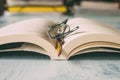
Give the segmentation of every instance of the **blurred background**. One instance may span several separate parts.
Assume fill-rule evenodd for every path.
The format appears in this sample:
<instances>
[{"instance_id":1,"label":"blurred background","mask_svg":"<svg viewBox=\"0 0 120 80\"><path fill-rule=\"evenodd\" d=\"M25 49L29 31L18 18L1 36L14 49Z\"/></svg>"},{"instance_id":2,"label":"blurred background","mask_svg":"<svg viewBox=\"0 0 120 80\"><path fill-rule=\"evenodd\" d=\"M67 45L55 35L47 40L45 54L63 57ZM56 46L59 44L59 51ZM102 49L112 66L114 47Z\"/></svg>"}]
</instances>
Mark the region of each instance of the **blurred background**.
<instances>
[{"instance_id":1,"label":"blurred background","mask_svg":"<svg viewBox=\"0 0 120 80\"><path fill-rule=\"evenodd\" d=\"M13 23L17 21L26 19L31 18L39 17L48 18L57 22L63 21L63 20L75 17L83 17L93 19L109 24L116 25L114 26L119 27L118 24L120 24L120 18L119 20L120 12L120 0L0 0L0 27L1 27L10 23Z\"/></svg>"},{"instance_id":2,"label":"blurred background","mask_svg":"<svg viewBox=\"0 0 120 80\"><path fill-rule=\"evenodd\" d=\"M93 53L80 55L72 57L70 60L66 61L50 61L48 57L41 54L34 53L18 52L13 52L15 53L4 54L0 54L0 80L43 80L41 79L47 80L51 80L55 79L60 80L120 80L120 54L112 53L108 54L104 53ZM15 22L31 18L46 18L55 22L60 22L66 19L70 19L72 18L79 17L86 18L98 21L114 27L120 29L120 0L0 0L0 28Z\"/></svg>"},{"instance_id":3,"label":"blurred background","mask_svg":"<svg viewBox=\"0 0 120 80\"><path fill-rule=\"evenodd\" d=\"M116 2L116 9L117 8L119 8L120 10L120 1L118 0L0 0L0 15L3 15L6 10L9 12L64 12L65 15L65 11L67 15L70 15L70 12L72 16L73 9L76 5L79 6L88 8L92 6L93 6L94 9L99 7L100 8L110 8L108 9L113 8L111 9L115 8L115 6L113 7L109 5L112 4L110 5L115 5ZM110 3L108 5L106 4L106 6L104 6L105 3ZM100 3L99 4L99 5L96 4Z\"/></svg>"}]
</instances>

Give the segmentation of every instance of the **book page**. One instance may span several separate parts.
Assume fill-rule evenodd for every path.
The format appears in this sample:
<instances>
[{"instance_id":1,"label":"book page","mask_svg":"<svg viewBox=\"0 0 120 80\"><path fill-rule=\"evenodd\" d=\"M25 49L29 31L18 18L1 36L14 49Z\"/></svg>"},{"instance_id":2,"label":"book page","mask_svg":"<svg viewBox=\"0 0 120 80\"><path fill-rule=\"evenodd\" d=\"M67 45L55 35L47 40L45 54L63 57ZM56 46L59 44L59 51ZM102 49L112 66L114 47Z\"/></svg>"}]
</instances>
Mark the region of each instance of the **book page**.
<instances>
[{"instance_id":1,"label":"book page","mask_svg":"<svg viewBox=\"0 0 120 80\"><path fill-rule=\"evenodd\" d=\"M0 28L0 44L12 43L17 42L24 42L34 44L39 46L40 47L41 47L47 51L45 52L52 54L52 55L55 54L54 57L56 54L55 55L56 52L54 47L55 45L55 41L50 39L49 38L47 34L48 30L48 26L51 25L55 24L55 23L46 19L36 18L34 19L30 19L22 21L12 24L9 25L2 28Z\"/></svg>"},{"instance_id":2,"label":"book page","mask_svg":"<svg viewBox=\"0 0 120 80\"><path fill-rule=\"evenodd\" d=\"M79 26L79 29L72 33L68 35L65 39L65 44L63 46L63 54L65 55L69 55L71 51L78 47L79 46L87 43L99 41L104 42L109 42L119 44L119 49L120 47L120 31L109 26L98 22L82 18L76 18L69 20L67 24L69 25L71 29L77 26Z\"/></svg>"},{"instance_id":3,"label":"book page","mask_svg":"<svg viewBox=\"0 0 120 80\"><path fill-rule=\"evenodd\" d=\"M28 43L23 43L22 45L17 47L8 49L4 49L0 50L0 52L4 52L15 51L28 51L40 53L43 54L48 55L50 54L44 54L47 53L44 49L36 45ZM9 44L8 43L8 45L9 45Z\"/></svg>"},{"instance_id":4,"label":"book page","mask_svg":"<svg viewBox=\"0 0 120 80\"><path fill-rule=\"evenodd\" d=\"M52 41L48 38L47 33L49 24L50 25L55 24L53 22L46 19L36 18L35 19L31 19L25 20L11 24L4 27L0 28L0 36L10 35L17 34L34 34L38 36L42 37L49 41ZM54 43L53 44L54 46Z\"/></svg>"},{"instance_id":5,"label":"book page","mask_svg":"<svg viewBox=\"0 0 120 80\"><path fill-rule=\"evenodd\" d=\"M73 49L67 56L68 58L74 55L80 54L82 53L89 52L94 51L92 52L97 51L102 51L106 52L104 51L109 52L111 51L114 52L120 52L120 44L118 44L110 42L100 41L95 41L97 42L93 41L95 42L91 42L89 43L83 44ZM98 48L99 48L99 49L98 50ZM110 51L108 51L108 50L109 50ZM78 54L76 54L76 53L77 53Z\"/></svg>"},{"instance_id":6,"label":"book page","mask_svg":"<svg viewBox=\"0 0 120 80\"><path fill-rule=\"evenodd\" d=\"M120 50L118 50L115 48L103 47L96 47L92 48L87 48L89 49L82 50L79 52L77 52L77 54L71 56L79 55L80 52L80 54L83 53L81 54L85 53L96 52L106 52L110 53L108 52L116 53L120 53Z\"/></svg>"}]
</instances>

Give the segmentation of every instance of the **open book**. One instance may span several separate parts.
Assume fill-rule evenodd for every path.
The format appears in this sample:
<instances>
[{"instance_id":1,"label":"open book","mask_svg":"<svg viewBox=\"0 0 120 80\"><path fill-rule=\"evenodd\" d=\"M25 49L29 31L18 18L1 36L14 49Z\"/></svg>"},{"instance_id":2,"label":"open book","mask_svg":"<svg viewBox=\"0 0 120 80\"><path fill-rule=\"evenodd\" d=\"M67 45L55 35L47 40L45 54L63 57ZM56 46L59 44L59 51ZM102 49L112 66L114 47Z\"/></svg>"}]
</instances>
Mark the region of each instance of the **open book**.
<instances>
[{"instance_id":1,"label":"open book","mask_svg":"<svg viewBox=\"0 0 120 80\"><path fill-rule=\"evenodd\" d=\"M97 51L113 52L117 52L120 53L120 33L119 29L116 29L107 25L94 21L88 19L80 18L76 18L70 19L67 21L67 25L69 25L71 29L77 26L79 26L79 29L78 29L72 33L71 33L64 38L64 43L62 46L62 50L60 55L58 56L55 46L56 44L56 40L54 39L50 39L47 33L49 28L48 27L48 26L56 24L55 22L46 19L36 18L35 19L31 19L22 21L0 28L0 52L17 51L30 51L39 53L44 54L50 56L51 59L68 59L72 56L79 54L92 52Z\"/></svg>"}]
</instances>

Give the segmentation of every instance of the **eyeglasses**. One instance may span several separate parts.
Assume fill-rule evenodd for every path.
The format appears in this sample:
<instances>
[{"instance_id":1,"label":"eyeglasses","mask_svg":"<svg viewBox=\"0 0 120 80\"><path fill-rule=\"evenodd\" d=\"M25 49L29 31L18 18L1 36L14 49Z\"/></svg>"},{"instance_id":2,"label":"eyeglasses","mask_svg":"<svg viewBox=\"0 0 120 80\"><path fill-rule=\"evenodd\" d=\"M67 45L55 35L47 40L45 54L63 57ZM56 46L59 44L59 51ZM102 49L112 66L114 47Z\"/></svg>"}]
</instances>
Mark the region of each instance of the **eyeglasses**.
<instances>
[{"instance_id":1,"label":"eyeglasses","mask_svg":"<svg viewBox=\"0 0 120 80\"><path fill-rule=\"evenodd\" d=\"M55 39L60 38L62 38L73 32L79 28L79 26L76 27L71 30L70 31L70 26L67 24L66 24L68 20L67 18L66 20L59 24L54 24L56 25L49 26L48 36L53 39L57 38Z\"/></svg>"},{"instance_id":2,"label":"eyeglasses","mask_svg":"<svg viewBox=\"0 0 120 80\"><path fill-rule=\"evenodd\" d=\"M66 20L59 24L57 24L49 26L48 36L53 39L56 39L56 49L58 52L58 56L60 56L62 50L62 46L64 43L64 38L69 34L75 31L80 27L78 26L76 27L71 30L70 31L70 26L67 24L66 24L68 20L66 18Z\"/></svg>"}]
</instances>

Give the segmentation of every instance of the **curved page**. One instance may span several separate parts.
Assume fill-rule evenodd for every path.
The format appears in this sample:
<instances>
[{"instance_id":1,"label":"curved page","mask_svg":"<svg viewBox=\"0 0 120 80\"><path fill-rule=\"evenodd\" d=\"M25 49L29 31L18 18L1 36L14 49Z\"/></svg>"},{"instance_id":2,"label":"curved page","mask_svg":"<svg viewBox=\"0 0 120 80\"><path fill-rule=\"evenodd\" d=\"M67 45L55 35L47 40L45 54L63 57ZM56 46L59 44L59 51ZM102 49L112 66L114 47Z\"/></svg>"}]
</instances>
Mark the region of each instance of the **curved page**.
<instances>
[{"instance_id":1,"label":"curved page","mask_svg":"<svg viewBox=\"0 0 120 80\"><path fill-rule=\"evenodd\" d=\"M12 24L11 24L0 29L0 44L12 43L17 42L25 42L30 44L30 43L38 46L42 48L48 53L45 54L49 55L50 53L50 55L53 59L56 55L57 57L56 52L54 46L55 44L53 40L50 40L48 36L47 37L48 26L54 24L53 22L46 19L39 19L35 18L37 19L31 19L22 21Z\"/></svg>"},{"instance_id":2,"label":"curved page","mask_svg":"<svg viewBox=\"0 0 120 80\"><path fill-rule=\"evenodd\" d=\"M111 45L111 46L116 47L120 49L120 31L107 25L99 23L95 21L90 20L81 18L75 18L70 20L69 20L67 24L69 25L71 29L77 26L79 26L79 29L69 35L65 38L65 44L63 46L63 54L66 56L71 56L75 54L77 52L78 52L78 50L76 51L75 52L75 53L71 52L80 46L88 43L101 42L108 42L105 45L100 43L98 43L97 47L106 46L108 47L109 46ZM108 44L110 43L117 44L117 46L115 45L110 44L110 45ZM96 46L97 45L92 45L92 47ZM83 49L81 48L78 49L81 50ZM85 46L84 48L86 48Z\"/></svg>"}]
</instances>

